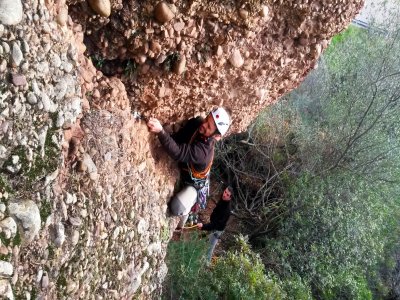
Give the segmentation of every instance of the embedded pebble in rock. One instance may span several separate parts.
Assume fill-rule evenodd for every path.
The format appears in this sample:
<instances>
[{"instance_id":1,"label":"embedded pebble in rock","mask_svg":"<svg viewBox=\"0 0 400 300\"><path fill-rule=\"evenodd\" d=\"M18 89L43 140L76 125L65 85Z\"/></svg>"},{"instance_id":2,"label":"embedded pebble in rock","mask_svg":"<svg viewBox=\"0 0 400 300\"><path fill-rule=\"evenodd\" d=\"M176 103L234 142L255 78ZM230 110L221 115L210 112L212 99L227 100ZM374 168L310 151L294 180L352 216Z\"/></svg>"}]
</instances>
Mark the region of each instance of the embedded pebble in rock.
<instances>
[{"instance_id":1,"label":"embedded pebble in rock","mask_svg":"<svg viewBox=\"0 0 400 300\"><path fill-rule=\"evenodd\" d=\"M60 248L63 244L65 240L65 231L64 226L61 222L56 225L55 226L55 232L56 238L54 241L54 245L55 243L56 247Z\"/></svg>"},{"instance_id":2,"label":"embedded pebble in rock","mask_svg":"<svg viewBox=\"0 0 400 300\"><path fill-rule=\"evenodd\" d=\"M41 286L44 290L45 289L49 286L49 278L47 272L44 272L41 280Z\"/></svg>"},{"instance_id":3,"label":"embedded pebble in rock","mask_svg":"<svg viewBox=\"0 0 400 300\"><path fill-rule=\"evenodd\" d=\"M51 66L55 68L59 68L61 65L61 60L58 54L54 53L52 53L50 57L50 62Z\"/></svg>"},{"instance_id":4,"label":"embedded pebble in rock","mask_svg":"<svg viewBox=\"0 0 400 300\"><path fill-rule=\"evenodd\" d=\"M4 51L5 54L6 52L6 54L10 52L10 48L9 44L4 41L3 40L2 44L1 44Z\"/></svg>"},{"instance_id":5,"label":"embedded pebble in rock","mask_svg":"<svg viewBox=\"0 0 400 300\"><path fill-rule=\"evenodd\" d=\"M232 53L232 54L229 59L229 61L234 67L239 68L244 64L244 61L239 50L237 49L235 49Z\"/></svg>"},{"instance_id":6,"label":"embedded pebble in rock","mask_svg":"<svg viewBox=\"0 0 400 300\"><path fill-rule=\"evenodd\" d=\"M13 272L13 266L8 262L4 261L0 261L0 277L11 276L12 276Z\"/></svg>"},{"instance_id":7,"label":"embedded pebble in rock","mask_svg":"<svg viewBox=\"0 0 400 300\"><path fill-rule=\"evenodd\" d=\"M0 279L0 295L2 295L3 299L5 299L14 300L14 296L13 293L12 288L9 281L6 279Z\"/></svg>"},{"instance_id":8,"label":"embedded pebble in rock","mask_svg":"<svg viewBox=\"0 0 400 300\"><path fill-rule=\"evenodd\" d=\"M263 4L261 11L261 13L260 13L263 18L267 18L269 15L269 10L268 6L264 5Z\"/></svg>"},{"instance_id":9,"label":"embedded pebble in rock","mask_svg":"<svg viewBox=\"0 0 400 300\"><path fill-rule=\"evenodd\" d=\"M17 225L13 218L9 217L8 217L0 221L0 226L1 230L5 233L7 239L13 238L16 234L17 230Z\"/></svg>"},{"instance_id":10,"label":"embedded pebble in rock","mask_svg":"<svg viewBox=\"0 0 400 300\"><path fill-rule=\"evenodd\" d=\"M28 103L32 104L36 104L37 103L37 99L34 93L33 92L29 92L27 96Z\"/></svg>"},{"instance_id":11,"label":"embedded pebble in rock","mask_svg":"<svg viewBox=\"0 0 400 300\"><path fill-rule=\"evenodd\" d=\"M4 72L6 70L7 66L7 62L8 61L4 60L2 62L1 60L0 67L0 72Z\"/></svg>"},{"instance_id":12,"label":"embedded pebble in rock","mask_svg":"<svg viewBox=\"0 0 400 300\"><path fill-rule=\"evenodd\" d=\"M29 43L28 45L27 41L23 40L21 44L21 48L22 52L26 54L27 52L28 54L30 50Z\"/></svg>"},{"instance_id":13,"label":"embedded pebble in rock","mask_svg":"<svg viewBox=\"0 0 400 300\"><path fill-rule=\"evenodd\" d=\"M23 9L22 5L21 0L1 0L0 5L0 23L1 23L5 25L15 25L21 22L23 15Z\"/></svg>"},{"instance_id":14,"label":"embedded pebble in rock","mask_svg":"<svg viewBox=\"0 0 400 300\"><path fill-rule=\"evenodd\" d=\"M79 241L79 236L80 238L79 232L78 230L74 230L72 233L71 238L71 243L73 246L77 245L77 244Z\"/></svg>"},{"instance_id":15,"label":"embedded pebble in rock","mask_svg":"<svg viewBox=\"0 0 400 300\"><path fill-rule=\"evenodd\" d=\"M21 224L22 231L21 234L25 242L30 243L37 235L40 229L41 223L40 214L39 210L37 206L33 201L29 200L25 200L17 203L13 202L9 203L8 209L11 216L15 218L17 222Z\"/></svg>"},{"instance_id":16,"label":"embedded pebble in rock","mask_svg":"<svg viewBox=\"0 0 400 300\"><path fill-rule=\"evenodd\" d=\"M12 74L12 83L16 86L22 86L27 84L27 81L25 76L21 74Z\"/></svg>"},{"instance_id":17,"label":"embedded pebble in rock","mask_svg":"<svg viewBox=\"0 0 400 300\"><path fill-rule=\"evenodd\" d=\"M167 22L174 18L175 15L174 14L166 3L162 1L163 2L160 2L155 6L154 13L156 20L162 24Z\"/></svg>"},{"instance_id":18,"label":"embedded pebble in rock","mask_svg":"<svg viewBox=\"0 0 400 300\"><path fill-rule=\"evenodd\" d=\"M186 65L186 58L185 56L181 56L179 60L177 62L174 68L174 72L178 75L180 75L185 71Z\"/></svg>"},{"instance_id":19,"label":"embedded pebble in rock","mask_svg":"<svg viewBox=\"0 0 400 300\"><path fill-rule=\"evenodd\" d=\"M109 0L88 0L90 6L95 12L104 17L109 17L111 13L111 4Z\"/></svg>"},{"instance_id":20,"label":"embedded pebble in rock","mask_svg":"<svg viewBox=\"0 0 400 300\"><path fill-rule=\"evenodd\" d=\"M14 66L19 66L21 63L23 59L23 54L18 44L17 43L13 43L12 48L12 62Z\"/></svg>"},{"instance_id":21,"label":"embedded pebble in rock","mask_svg":"<svg viewBox=\"0 0 400 300\"><path fill-rule=\"evenodd\" d=\"M62 26L65 26L68 20L68 8L62 7L64 8L61 8L56 18L57 23Z\"/></svg>"}]
</instances>

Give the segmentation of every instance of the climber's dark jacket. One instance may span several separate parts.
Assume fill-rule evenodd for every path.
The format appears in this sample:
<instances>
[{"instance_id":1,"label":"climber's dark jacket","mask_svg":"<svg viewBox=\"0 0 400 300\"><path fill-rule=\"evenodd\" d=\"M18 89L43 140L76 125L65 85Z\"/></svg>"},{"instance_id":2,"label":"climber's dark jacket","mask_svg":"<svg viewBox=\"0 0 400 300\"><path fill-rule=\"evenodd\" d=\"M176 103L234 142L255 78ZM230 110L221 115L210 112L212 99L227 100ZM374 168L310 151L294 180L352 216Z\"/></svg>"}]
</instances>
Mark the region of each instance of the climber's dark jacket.
<instances>
[{"instance_id":1,"label":"climber's dark jacket","mask_svg":"<svg viewBox=\"0 0 400 300\"><path fill-rule=\"evenodd\" d=\"M211 231L215 230L219 231L223 231L224 230L227 223L231 214L231 201L225 201L221 199L216 206L211 214L210 219L210 223L202 225L202 230Z\"/></svg>"},{"instance_id":2,"label":"climber's dark jacket","mask_svg":"<svg viewBox=\"0 0 400 300\"><path fill-rule=\"evenodd\" d=\"M195 171L200 172L204 171L209 165L213 158L214 152L214 148L216 140L212 137L207 138L196 132L202 123L203 122L202 118L198 117L189 120L184 127L183 127L176 133L172 135L172 136L163 130L158 135L160 141L163 147L166 151L174 160L178 162L181 169L181 177L182 181L191 184L193 183L188 168L188 164L191 164Z\"/></svg>"}]
</instances>

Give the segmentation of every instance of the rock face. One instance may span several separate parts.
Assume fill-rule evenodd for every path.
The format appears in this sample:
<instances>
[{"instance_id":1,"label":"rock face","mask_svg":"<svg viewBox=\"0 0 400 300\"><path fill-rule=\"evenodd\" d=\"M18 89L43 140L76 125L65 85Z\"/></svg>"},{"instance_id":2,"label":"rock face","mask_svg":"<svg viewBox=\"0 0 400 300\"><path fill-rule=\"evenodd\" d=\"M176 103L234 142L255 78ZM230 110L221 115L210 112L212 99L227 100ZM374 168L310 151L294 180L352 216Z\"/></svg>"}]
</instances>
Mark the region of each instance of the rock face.
<instances>
[{"instance_id":1,"label":"rock face","mask_svg":"<svg viewBox=\"0 0 400 300\"><path fill-rule=\"evenodd\" d=\"M278 97L296 86L313 66L333 35L343 29L363 3L358 0L350 0L345 3L317 0L305 5L297 1L250 1L239 8L233 1L189 1L175 0L170 2L105 0L24 1L23 9L20 1L2 0L0 4L0 166L3 171L0 183L0 225L7 243L0 243L0 254L7 259L1 264L6 273L0 281L0 293L13 300L13 291L19 296L42 299L56 299L62 296L69 299L106 299L158 299L167 270L164 260L168 243L177 220L166 215L166 208L178 176L177 168L160 148L156 137L150 133L138 116L156 115L164 122L173 122L208 112L215 104L232 108L234 124L232 132L243 129L260 109L276 101ZM94 67L111 73L107 78Z\"/></svg>"},{"instance_id":2,"label":"rock face","mask_svg":"<svg viewBox=\"0 0 400 300\"><path fill-rule=\"evenodd\" d=\"M109 22L100 23L83 17L78 4L81 0L71 0L70 13L74 20L86 28L90 42L88 50L99 54L104 59L131 60L143 55L147 57L146 63L137 67L137 76L119 76L127 88L132 107L137 107L142 114L156 116L166 122L183 119L210 111L215 105L222 104L229 107L233 113L233 125L231 132L243 130L262 108L275 102L280 96L296 87L315 65L319 55L327 46L331 37L345 28L363 4L363 0L350 0L333 4L329 1L319 0L308 3L295 0L283 1L249 1L238 8L235 1L191 1L177 0L172 3L147 1L130 1L129 5L116 6ZM174 58L185 56L185 81L191 83L190 88L182 82L181 76L172 76L171 71L179 75L174 66ZM168 87L161 101L153 101L153 97L160 86ZM156 50L151 45L154 40L161 47ZM261 90L269 91L263 98L259 97Z\"/></svg>"}]
</instances>

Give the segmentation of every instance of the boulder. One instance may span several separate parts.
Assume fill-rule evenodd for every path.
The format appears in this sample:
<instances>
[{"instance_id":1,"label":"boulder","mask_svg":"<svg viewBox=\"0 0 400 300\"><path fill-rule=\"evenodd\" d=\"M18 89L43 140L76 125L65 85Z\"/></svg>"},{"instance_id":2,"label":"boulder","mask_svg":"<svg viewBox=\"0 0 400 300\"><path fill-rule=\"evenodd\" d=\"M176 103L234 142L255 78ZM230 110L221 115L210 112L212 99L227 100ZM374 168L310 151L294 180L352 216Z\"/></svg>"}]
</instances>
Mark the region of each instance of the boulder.
<instances>
[{"instance_id":1,"label":"boulder","mask_svg":"<svg viewBox=\"0 0 400 300\"><path fill-rule=\"evenodd\" d=\"M38 207L33 201L29 200L25 200L17 203L15 202L11 202L8 207L10 215L17 220L17 224L20 226L23 240L26 243L30 243L37 235L40 229L41 223L40 213Z\"/></svg>"}]
</instances>

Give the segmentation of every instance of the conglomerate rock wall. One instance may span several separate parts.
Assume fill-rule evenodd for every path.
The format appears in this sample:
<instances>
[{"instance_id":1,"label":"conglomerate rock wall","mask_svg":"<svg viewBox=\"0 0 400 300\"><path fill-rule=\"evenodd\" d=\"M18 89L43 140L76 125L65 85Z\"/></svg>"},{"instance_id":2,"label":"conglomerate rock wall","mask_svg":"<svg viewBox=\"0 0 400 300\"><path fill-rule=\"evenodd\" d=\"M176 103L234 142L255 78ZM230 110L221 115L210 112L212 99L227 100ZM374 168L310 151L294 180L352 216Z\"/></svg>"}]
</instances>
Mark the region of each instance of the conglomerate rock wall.
<instances>
[{"instance_id":1,"label":"conglomerate rock wall","mask_svg":"<svg viewBox=\"0 0 400 300\"><path fill-rule=\"evenodd\" d=\"M213 106L222 105L229 107L233 113L233 131L243 130L262 108L276 101L278 97L296 87L316 63L318 57L327 46L331 37L345 28L362 5L363 0L295 0L285 1L259 0L189 1L177 0L162 4L158 1L111 1L111 15L107 18L95 13L89 3L81 0L71 0L70 13L75 22L80 23L85 32L90 54L105 59L133 60L135 74L132 81L132 67L120 77L126 85L132 107L147 115L152 115L166 122L171 122L209 111Z\"/></svg>"},{"instance_id":2,"label":"conglomerate rock wall","mask_svg":"<svg viewBox=\"0 0 400 300\"><path fill-rule=\"evenodd\" d=\"M177 220L166 215L166 204L172 194L177 175L176 167L160 148L156 138L148 133L144 122L133 117L132 112L159 117L164 122L172 123L197 114L204 114L217 104L231 108L234 122L231 132L243 130L260 109L277 100L279 96L295 87L316 63L318 57L334 34L343 29L363 3L357 0L339 1L326 0L302 1L181 1L161 2L157 1L59 0L1 0L0 6L0 294L6 298L49 299L105 299L158 298L167 270L164 260L169 239Z\"/></svg>"}]
</instances>

